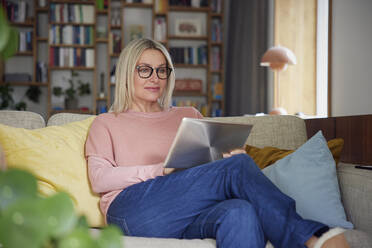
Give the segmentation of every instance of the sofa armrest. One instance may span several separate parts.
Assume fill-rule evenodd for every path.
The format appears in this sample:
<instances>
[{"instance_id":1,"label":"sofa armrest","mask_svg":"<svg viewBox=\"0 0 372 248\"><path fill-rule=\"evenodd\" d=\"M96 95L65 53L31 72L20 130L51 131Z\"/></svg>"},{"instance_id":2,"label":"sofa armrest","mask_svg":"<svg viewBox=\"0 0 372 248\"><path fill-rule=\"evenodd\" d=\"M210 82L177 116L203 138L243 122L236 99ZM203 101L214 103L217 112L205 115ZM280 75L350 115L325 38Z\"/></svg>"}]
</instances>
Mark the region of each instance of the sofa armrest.
<instances>
[{"instance_id":1,"label":"sofa armrest","mask_svg":"<svg viewBox=\"0 0 372 248\"><path fill-rule=\"evenodd\" d=\"M348 220L351 221L356 229L366 232L371 238L372 234L372 170L356 169L354 164L340 163L339 162L337 170L341 194L342 201L347 215Z\"/></svg>"}]
</instances>

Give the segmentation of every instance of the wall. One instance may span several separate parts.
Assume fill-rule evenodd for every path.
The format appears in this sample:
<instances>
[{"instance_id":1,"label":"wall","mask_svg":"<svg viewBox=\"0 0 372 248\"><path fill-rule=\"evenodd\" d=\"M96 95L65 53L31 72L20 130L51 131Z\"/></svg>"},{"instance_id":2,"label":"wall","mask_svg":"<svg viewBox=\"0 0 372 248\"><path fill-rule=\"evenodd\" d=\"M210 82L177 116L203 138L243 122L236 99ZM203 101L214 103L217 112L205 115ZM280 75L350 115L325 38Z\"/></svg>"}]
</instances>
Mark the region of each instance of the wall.
<instances>
[{"instance_id":1,"label":"wall","mask_svg":"<svg viewBox=\"0 0 372 248\"><path fill-rule=\"evenodd\" d=\"M333 14L332 27L332 97L331 106L332 116L338 116L368 114L372 114L372 71L371 67L372 61L372 27L372 0L333 0L332 7Z\"/></svg>"}]
</instances>

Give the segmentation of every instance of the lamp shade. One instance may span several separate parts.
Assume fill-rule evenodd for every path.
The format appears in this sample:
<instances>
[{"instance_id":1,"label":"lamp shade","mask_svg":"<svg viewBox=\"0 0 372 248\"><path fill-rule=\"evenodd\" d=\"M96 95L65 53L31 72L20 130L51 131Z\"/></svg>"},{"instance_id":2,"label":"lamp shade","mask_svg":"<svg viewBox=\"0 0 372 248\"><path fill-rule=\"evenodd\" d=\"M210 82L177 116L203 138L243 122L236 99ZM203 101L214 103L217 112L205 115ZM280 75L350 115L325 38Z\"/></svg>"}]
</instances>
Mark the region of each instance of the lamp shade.
<instances>
[{"instance_id":1,"label":"lamp shade","mask_svg":"<svg viewBox=\"0 0 372 248\"><path fill-rule=\"evenodd\" d=\"M272 68L274 70L284 70L288 64L296 64L296 57L293 52L289 49L285 47L281 46L274 46L276 47L272 47L266 51L261 60L260 66L268 66Z\"/></svg>"}]
</instances>

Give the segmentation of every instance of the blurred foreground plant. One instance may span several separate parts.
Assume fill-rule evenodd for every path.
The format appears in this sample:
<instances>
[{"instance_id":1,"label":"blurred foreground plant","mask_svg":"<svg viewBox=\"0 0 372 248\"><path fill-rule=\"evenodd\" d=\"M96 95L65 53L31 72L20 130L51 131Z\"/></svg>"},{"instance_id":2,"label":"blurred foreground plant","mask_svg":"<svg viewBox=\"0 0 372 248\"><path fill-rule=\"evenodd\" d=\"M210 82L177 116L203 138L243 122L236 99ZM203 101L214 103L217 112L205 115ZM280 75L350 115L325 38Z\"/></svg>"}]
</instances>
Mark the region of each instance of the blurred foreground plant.
<instances>
[{"instance_id":1,"label":"blurred foreground plant","mask_svg":"<svg viewBox=\"0 0 372 248\"><path fill-rule=\"evenodd\" d=\"M108 226L99 231L99 235L92 235L90 229L84 216L79 217L75 214L73 204L71 199L66 193L62 192L57 193L49 197L43 197L37 194L37 182L34 176L28 172L16 169L10 169L5 171L0 171L0 247L5 248L17 248L21 247L36 248L43 247L52 248L56 247L65 248L122 248L122 234L120 229L114 226Z\"/></svg>"},{"instance_id":2,"label":"blurred foreground plant","mask_svg":"<svg viewBox=\"0 0 372 248\"><path fill-rule=\"evenodd\" d=\"M0 55L0 59L6 60L7 59L15 54L18 48L19 37L18 36L18 31L14 28L10 26L7 20L5 12L1 4L0 6Z\"/></svg>"}]
</instances>

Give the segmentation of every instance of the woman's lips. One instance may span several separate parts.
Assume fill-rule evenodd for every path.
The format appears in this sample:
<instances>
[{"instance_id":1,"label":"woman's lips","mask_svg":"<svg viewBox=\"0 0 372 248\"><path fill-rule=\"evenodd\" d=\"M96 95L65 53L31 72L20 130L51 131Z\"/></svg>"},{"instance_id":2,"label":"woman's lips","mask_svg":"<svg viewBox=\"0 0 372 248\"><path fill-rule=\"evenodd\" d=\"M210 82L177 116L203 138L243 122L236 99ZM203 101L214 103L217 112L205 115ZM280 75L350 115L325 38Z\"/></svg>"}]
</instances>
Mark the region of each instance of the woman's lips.
<instances>
[{"instance_id":1,"label":"woman's lips","mask_svg":"<svg viewBox=\"0 0 372 248\"><path fill-rule=\"evenodd\" d=\"M160 89L160 87L145 87L146 90L153 92L158 92Z\"/></svg>"}]
</instances>

